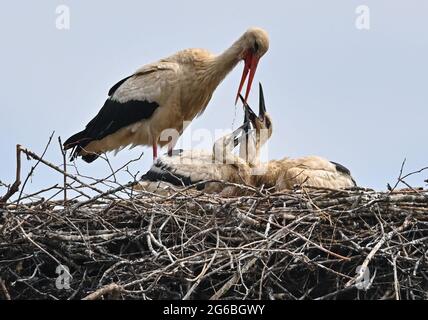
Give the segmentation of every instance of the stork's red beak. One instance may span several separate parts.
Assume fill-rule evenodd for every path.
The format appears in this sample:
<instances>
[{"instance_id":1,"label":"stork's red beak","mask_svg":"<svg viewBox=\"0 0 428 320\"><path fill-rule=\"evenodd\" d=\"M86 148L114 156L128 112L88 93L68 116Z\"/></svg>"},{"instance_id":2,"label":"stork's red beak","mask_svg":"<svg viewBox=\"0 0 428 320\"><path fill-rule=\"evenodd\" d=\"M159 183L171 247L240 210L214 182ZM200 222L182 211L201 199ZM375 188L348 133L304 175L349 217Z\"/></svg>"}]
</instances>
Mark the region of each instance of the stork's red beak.
<instances>
[{"instance_id":1,"label":"stork's red beak","mask_svg":"<svg viewBox=\"0 0 428 320\"><path fill-rule=\"evenodd\" d=\"M256 56L253 52L249 51L248 52L245 56L244 60L245 64L242 76L237 95L236 99L235 104L237 103L243 87L249 73L247 88L246 91L244 98L245 102L247 101L251 88L252 84L257 68L260 58Z\"/></svg>"}]
</instances>

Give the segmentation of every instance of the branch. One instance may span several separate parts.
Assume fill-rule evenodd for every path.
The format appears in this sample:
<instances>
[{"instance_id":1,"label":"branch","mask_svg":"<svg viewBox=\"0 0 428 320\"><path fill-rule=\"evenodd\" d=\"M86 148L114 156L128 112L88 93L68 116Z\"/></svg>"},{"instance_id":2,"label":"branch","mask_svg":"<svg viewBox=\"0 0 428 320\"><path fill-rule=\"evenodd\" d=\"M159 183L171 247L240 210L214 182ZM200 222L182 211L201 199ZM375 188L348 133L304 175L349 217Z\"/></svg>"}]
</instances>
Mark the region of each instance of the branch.
<instances>
[{"instance_id":1,"label":"branch","mask_svg":"<svg viewBox=\"0 0 428 320\"><path fill-rule=\"evenodd\" d=\"M8 191L0 200L0 208L4 206L9 199L17 192L19 191L19 187L21 183L20 177L21 169L21 146L18 144L16 147L16 176L15 181Z\"/></svg>"},{"instance_id":2,"label":"branch","mask_svg":"<svg viewBox=\"0 0 428 320\"><path fill-rule=\"evenodd\" d=\"M81 300L97 300L108 294L110 294L119 295L123 290L123 288L115 283L110 283L112 284L107 285L88 295Z\"/></svg>"}]
</instances>

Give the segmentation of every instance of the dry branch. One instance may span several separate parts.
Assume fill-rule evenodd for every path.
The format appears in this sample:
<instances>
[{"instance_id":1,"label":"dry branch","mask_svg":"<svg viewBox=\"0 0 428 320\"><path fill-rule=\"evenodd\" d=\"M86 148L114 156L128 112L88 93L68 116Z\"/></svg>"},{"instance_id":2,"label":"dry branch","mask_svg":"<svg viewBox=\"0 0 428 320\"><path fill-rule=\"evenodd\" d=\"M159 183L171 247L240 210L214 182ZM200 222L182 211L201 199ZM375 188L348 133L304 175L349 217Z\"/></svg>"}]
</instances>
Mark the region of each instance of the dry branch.
<instances>
[{"instance_id":1,"label":"dry branch","mask_svg":"<svg viewBox=\"0 0 428 320\"><path fill-rule=\"evenodd\" d=\"M118 296L116 295L120 294L123 289L121 287L114 283L113 283L103 287L83 298L82 300L97 300L107 295L113 295Z\"/></svg>"},{"instance_id":2,"label":"dry branch","mask_svg":"<svg viewBox=\"0 0 428 320\"><path fill-rule=\"evenodd\" d=\"M21 177L21 146L17 144L16 149L16 176L15 181L4 196L0 198L0 208L17 192L19 191L19 188L21 184L20 175Z\"/></svg>"}]
</instances>

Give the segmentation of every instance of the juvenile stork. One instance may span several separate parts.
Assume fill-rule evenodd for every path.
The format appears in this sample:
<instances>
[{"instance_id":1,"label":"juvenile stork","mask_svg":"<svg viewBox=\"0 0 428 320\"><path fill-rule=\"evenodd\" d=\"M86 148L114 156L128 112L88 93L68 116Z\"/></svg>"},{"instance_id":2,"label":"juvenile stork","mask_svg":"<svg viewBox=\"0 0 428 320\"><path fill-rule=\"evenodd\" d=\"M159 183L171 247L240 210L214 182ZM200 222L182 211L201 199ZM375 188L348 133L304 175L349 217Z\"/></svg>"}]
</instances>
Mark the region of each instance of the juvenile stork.
<instances>
[{"instance_id":1,"label":"juvenile stork","mask_svg":"<svg viewBox=\"0 0 428 320\"><path fill-rule=\"evenodd\" d=\"M162 147L169 143L169 154L171 154L173 146L184 129L183 125L185 121L191 121L197 116L203 113L211 98L214 91L220 83L235 66L243 59L244 68L237 96L242 90L245 82L248 78L247 86L244 99L247 100L260 58L268 51L269 41L267 33L259 28L252 28L247 31L228 49L218 56L202 49L187 49L153 63L144 66L128 77L120 81L110 89L108 98L99 112L87 125L85 129L69 138L64 144L65 149L72 149L71 160L81 156L84 161L90 163L97 159L100 154L114 150L118 151L127 146L148 145L153 147L153 158L157 159L157 149L158 145ZM172 129L177 135L170 141L162 141L161 134L167 129Z\"/></svg>"},{"instance_id":2,"label":"juvenile stork","mask_svg":"<svg viewBox=\"0 0 428 320\"><path fill-rule=\"evenodd\" d=\"M260 84L259 117L254 113L241 95L240 96L244 104L244 111L245 115L243 125L231 134L223 136L215 142L212 151L204 150L197 150L175 151L173 156L160 157L142 178L135 190L143 190L155 193L168 193L169 190L196 184L198 189L207 193L220 193L224 195L231 195L236 194L236 187L230 186L225 188L223 182L251 185L252 171L255 161L258 157L258 151L271 136L270 116L266 112L262 88ZM239 146L239 156L234 155L232 150ZM264 128L267 132L262 139L260 133ZM251 130L252 125L256 130Z\"/></svg>"},{"instance_id":3,"label":"juvenile stork","mask_svg":"<svg viewBox=\"0 0 428 320\"><path fill-rule=\"evenodd\" d=\"M252 184L256 186L265 186L265 188L273 187L276 191L291 190L296 186L318 187L322 188L341 189L351 188L357 186L355 181L352 177L351 172L344 166L317 156L308 156L294 159L286 158L279 160L272 160L262 165L264 174L253 176Z\"/></svg>"},{"instance_id":4,"label":"juvenile stork","mask_svg":"<svg viewBox=\"0 0 428 320\"><path fill-rule=\"evenodd\" d=\"M356 183L348 169L342 165L317 156L309 156L293 159L289 158L285 158L281 160L272 160L265 163L260 163L257 158L252 161L258 164L259 168L258 172L264 173L252 175L251 185L258 187L274 188L278 191L286 190L290 190L296 186L308 186L325 188L340 189L355 187ZM256 134L263 128L268 127L272 130L271 117L262 118L255 124ZM259 157L259 149L261 144L256 144L256 157Z\"/></svg>"}]
</instances>

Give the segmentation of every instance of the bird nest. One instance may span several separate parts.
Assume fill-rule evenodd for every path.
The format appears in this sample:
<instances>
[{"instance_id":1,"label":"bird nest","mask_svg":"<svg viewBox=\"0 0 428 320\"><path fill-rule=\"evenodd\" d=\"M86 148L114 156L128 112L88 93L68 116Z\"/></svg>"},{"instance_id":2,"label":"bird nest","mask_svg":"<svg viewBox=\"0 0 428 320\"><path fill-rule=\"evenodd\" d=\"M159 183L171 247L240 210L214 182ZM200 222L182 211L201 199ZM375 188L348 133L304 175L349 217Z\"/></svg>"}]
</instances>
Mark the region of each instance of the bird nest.
<instances>
[{"instance_id":1,"label":"bird nest","mask_svg":"<svg viewBox=\"0 0 428 320\"><path fill-rule=\"evenodd\" d=\"M419 189L396 190L399 182L406 184L401 170L399 181L387 192L377 192L368 189L336 190L298 187L292 191L282 193L240 185L232 185L243 190L241 196L226 198L201 192L194 186L162 195L133 191L132 184L112 186L111 179L84 181L82 176L66 172L65 155L63 167L57 166L21 146L17 146L17 176L15 182L0 199L0 299L288 299L428 299L428 191ZM40 163L64 175L64 183L29 195L24 193L25 184ZM22 152L36 162L22 185L20 178ZM55 198L43 197L49 190L55 192ZM64 194L64 200L56 200L60 194ZM19 191L17 199L11 197Z\"/></svg>"},{"instance_id":2,"label":"bird nest","mask_svg":"<svg viewBox=\"0 0 428 320\"><path fill-rule=\"evenodd\" d=\"M345 190L298 189L287 193L271 193L261 190L247 191L248 195L234 198L222 198L190 189L167 196L140 194L127 199L96 197L89 201L70 203L64 208L61 201L48 201L4 206L0 223L0 296L13 299L92 299L101 298L142 299L417 299L426 299L428 290L428 192L421 190L381 193L363 189Z\"/></svg>"}]
</instances>

